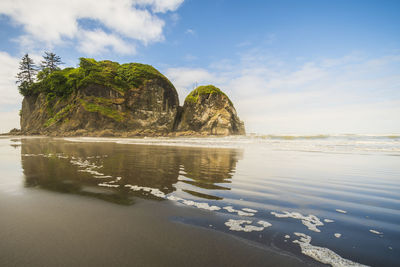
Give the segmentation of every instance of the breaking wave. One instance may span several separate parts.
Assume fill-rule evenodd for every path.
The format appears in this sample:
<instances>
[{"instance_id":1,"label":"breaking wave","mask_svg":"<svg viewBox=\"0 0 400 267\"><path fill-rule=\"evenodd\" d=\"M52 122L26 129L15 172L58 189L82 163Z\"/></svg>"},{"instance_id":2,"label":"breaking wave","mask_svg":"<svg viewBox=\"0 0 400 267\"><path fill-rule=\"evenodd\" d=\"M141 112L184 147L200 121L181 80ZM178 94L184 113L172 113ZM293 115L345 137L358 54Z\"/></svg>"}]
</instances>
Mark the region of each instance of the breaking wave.
<instances>
[{"instance_id":1,"label":"breaking wave","mask_svg":"<svg viewBox=\"0 0 400 267\"><path fill-rule=\"evenodd\" d=\"M236 148L261 147L274 150L296 151L311 152L334 153L382 153L390 155L400 156L400 135L391 134L385 135L358 135L352 134L332 135L262 135L250 134L246 136L210 137L183 137L167 138L163 137L153 138L110 138L88 137L80 137L64 138L64 140L75 142L112 142L120 144L152 145L167 146L201 147L222 148Z\"/></svg>"}]
</instances>

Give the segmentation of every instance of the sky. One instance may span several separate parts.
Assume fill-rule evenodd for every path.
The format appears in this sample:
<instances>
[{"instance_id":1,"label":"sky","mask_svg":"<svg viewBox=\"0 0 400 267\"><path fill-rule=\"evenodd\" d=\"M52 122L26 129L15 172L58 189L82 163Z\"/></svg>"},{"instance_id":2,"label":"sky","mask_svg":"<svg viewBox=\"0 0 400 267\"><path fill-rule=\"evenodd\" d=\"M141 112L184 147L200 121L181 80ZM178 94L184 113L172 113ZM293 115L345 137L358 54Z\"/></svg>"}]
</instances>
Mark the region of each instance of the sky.
<instances>
[{"instance_id":1,"label":"sky","mask_svg":"<svg viewBox=\"0 0 400 267\"><path fill-rule=\"evenodd\" d=\"M62 67L77 66L79 57L90 57L99 60L108 59L122 63L138 62L152 65L169 78L176 88L182 105L185 97L197 85L214 84L226 93L232 100L240 118L244 121L247 133L272 134L338 134L342 133L379 134L400 133L400 1L373 0L279 0L118 0L0 0L0 132L6 132L13 128L19 128L19 112L22 100L15 83L15 77L21 57L27 52L38 64L44 51L51 51L60 56L65 63Z\"/></svg>"}]
</instances>

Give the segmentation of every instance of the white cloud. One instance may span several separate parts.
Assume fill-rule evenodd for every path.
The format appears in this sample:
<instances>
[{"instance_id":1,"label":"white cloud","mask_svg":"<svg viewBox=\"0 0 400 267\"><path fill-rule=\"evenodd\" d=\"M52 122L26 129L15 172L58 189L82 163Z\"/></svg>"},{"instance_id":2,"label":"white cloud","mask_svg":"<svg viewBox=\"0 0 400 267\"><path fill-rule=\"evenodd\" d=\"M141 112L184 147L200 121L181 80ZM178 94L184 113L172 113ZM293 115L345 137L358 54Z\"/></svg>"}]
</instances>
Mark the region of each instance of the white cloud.
<instances>
[{"instance_id":1,"label":"white cloud","mask_svg":"<svg viewBox=\"0 0 400 267\"><path fill-rule=\"evenodd\" d=\"M78 45L78 49L83 52L90 55L94 55L107 52L111 49L115 52L122 54L131 54L135 52L135 48L131 45L128 44L119 37L112 34L108 34L100 29L97 29L93 31L86 31L82 30L80 34L82 35Z\"/></svg>"},{"instance_id":2,"label":"white cloud","mask_svg":"<svg viewBox=\"0 0 400 267\"><path fill-rule=\"evenodd\" d=\"M8 54L0 51L0 106L14 104L19 102L22 98L18 92L17 86L15 83L16 79L15 77L18 71L19 59L12 57Z\"/></svg>"},{"instance_id":3,"label":"white cloud","mask_svg":"<svg viewBox=\"0 0 400 267\"><path fill-rule=\"evenodd\" d=\"M184 0L138 0L134 1L136 2L140 5L147 5L152 7L153 12L162 13L164 13L168 11L174 11L182 4Z\"/></svg>"},{"instance_id":4,"label":"white cloud","mask_svg":"<svg viewBox=\"0 0 400 267\"><path fill-rule=\"evenodd\" d=\"M169 78L176 88L180 99L180 102L183 106L183 102L186 96L193 90L196 85L200 85L208 83L215 82L215 77L205 69L197 68L167 68L165 75Z\"/></svg>"},{"instance_id":5,"label":"white cloud","mask_svg":"<svg viewBox=\"0 0 400 267\"><path fill-rule=\"evenodd\" d=\"M94 21L114 34L103 35L103 37L111 40L101 42L116 44L116 38L126 38L139 41L145 44L158 41L163 40L163 33L164 21L155 14L150 11L161 13L176 10L184 0L173 0L169 1L153 0L103 0L99 1L95 0L37 0L33 1L17 0L2 0L0 3L0 13L9 16L14 23L23 27L25 34L18 39L21 45L29 45L37 41L42 42L48 46L59 44L66 40L71 40L75 38L80 38L85 35L80 34L84 29L85 24L84 19ZM122 54L127 51L124 44Z\"/></svg>"},{"instance_id":6,"label":"white cloud","mask_svg":"<svg viewBox=\"0 0 400 267\"><path fill-rule=\"evenodd\" d=\"M190 61L188 62L193 61L194 61L198 59L198 57L191 54L187 54L184 56L184 60L186 61Z\"/></svg>"},{"instance_id":7,"label":"white cloud","mask_svg":"<svg viewBox=\"0 0 400 267\"><path fill-rule=\"evenodd\" d=\"M338 59L331 65L326 65L326 61L318 62L307 62L296 70L290 71L281 70L272 78L265 76L258 76L259 82L249 81L248 97L242 102L238 101L238 108L248 122L249 129L258 132L312 132L316 133L337 132L400 132L400 128L395 125L400 125L399 109L400 95L398 91L400 83L400 70L396 64L397 56L393 57L377 68L371 68L369 59L365 58L350 61Z\"/></svg>"},{"instance_id":8,"label":"white cloud","mask_svg":"<svg viewBox=\"0 0 400 267\"><path fill-rule=\"evenodd\" d=\"M265 86L268 88L273 88L274 90L285 89L294 89L305 84L309 82L320 80L325 74L325 70L315 65L315 63L306 63L298 70L291 72L283 74L285 75L279 74L277 75L278 77L270 79Z\"/></svg>"},{"instance_id":9,"label":"white cloud","mask_svg":"<svg viewBox=\"0 0 400 267\"><path fill-rule=\"evenodd\" d=\"M18 114L18 109L10 111L2 112L4 111L0 111L0 133L6 133L10 131L11 129L15 128L19 129L20 128L20 124L19 122L20 118Z\"/></svg>"},{"instance_id":10,"label":"white cloud","mask_svg":"<svg viewBox=\"0 0 400 267\"><path fill-rule=\"evenodd\" d=\"M187 34L191 35L195 35L195 31L192 29L188 29L184 32Z\"/></svg>"},{"instance_id":11,"label":"white cloud","mask_svg":"<svg viewBox=\"0 0 400 267\"><path fill-rule=\"evenodd\" d=\"M212 64L209 69L176 68L167 70L172 80L177 86L187 88L196 81L211 83L216 85L228 94L234 103L239 115L245 122L248 132L269 133L342 133L346 132L377 133L400 132L400 58L398 54L370 58L359 53L354 53L338 58L323 59L312 61L302 60L303 64L285 62L267 56L260 51L257 57L257 49L248 54L243 54L235 64L230 61Z\"/></svg>"},{"instance_id":12,"label":"white cloud","mask_svg":"<svg viewBox=\"0 0 400 267\"><path fill-rule=\"evenodd\" d=\"M176 25L180 19L180 16L176 13L171 13L169 19L170 17L170 19L174 26L175 25Z\"/></svg>"},{"instance_id":13,"label":"white cloud","mask_svg":"<svg viewBox=\"0 0 400 267\"><path fill-rule=\"evenodd\" d=\"M22 98L19 94L17 88L15 76L18 73L19 59L12 57L8 54L4 52L0 52L0 133L4 132L8 132L11 128L19 128L19 119L18 112Z\"/></svg>"},{"instance_id":14,"label":"white cloud","mask_svg":"<svg viewBox=\"0 0 400 267\"><path fill-rule=\"evenodd\" d=\"M399 133L400 131L398 126L399 120L396 114L400 114L400 101L391 102L383 102L370 104L366 103L332 107L322 107L306 109L300 107L298 102L293 104L299 107L292 110L286 105L286 110L279 109L280 111L268 109L262 113L256 113L245 120L253 129L258 129L260 133L276 133L309 134L366 133L378 134L387 133ZM258 125L264 126L261 128L256 126Z\"/></svg>"}]
</instances>

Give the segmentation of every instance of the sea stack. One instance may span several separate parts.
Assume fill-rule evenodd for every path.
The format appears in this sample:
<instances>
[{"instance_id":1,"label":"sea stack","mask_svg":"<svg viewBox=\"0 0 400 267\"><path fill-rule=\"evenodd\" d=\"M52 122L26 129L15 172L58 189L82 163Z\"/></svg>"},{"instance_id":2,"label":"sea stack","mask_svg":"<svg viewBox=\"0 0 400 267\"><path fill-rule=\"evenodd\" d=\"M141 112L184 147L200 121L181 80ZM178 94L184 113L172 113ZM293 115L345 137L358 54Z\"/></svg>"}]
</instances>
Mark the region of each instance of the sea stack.
<instances>
[{"instance_id":1,"label":"sea stack","mask_svg":"<svg viewBox=\"0 0 400 267\"><path fill-rule=\"evenodd\" d=\"M232 103L222 91L213 86L200 86L190 93L186 99L183 107L179 107L179 100L177 92L173 84L162 74L152 66L138 63L121 64L107 60L101 61L81 57L79 67L59 70L40 78L28 88L24 95L20 121L22 134L38 134L56 136L166 136L189 135L221 135L244 134L244 126L237 116Z\"/></svg>"},{"instance_id":2,"label":"sea stack","mask_svg":"<svg viewBox=\"0 0 400 267\"><path fill-rule=\"evenodd\" d=\"M212 85L205 86L200 86L195 89L186 97L182 111L178 131L190 131L207 135L240 135L245 134L244 123L240 120L232 103L228 96L218 88Z\"/></svg>"}]
</instances>

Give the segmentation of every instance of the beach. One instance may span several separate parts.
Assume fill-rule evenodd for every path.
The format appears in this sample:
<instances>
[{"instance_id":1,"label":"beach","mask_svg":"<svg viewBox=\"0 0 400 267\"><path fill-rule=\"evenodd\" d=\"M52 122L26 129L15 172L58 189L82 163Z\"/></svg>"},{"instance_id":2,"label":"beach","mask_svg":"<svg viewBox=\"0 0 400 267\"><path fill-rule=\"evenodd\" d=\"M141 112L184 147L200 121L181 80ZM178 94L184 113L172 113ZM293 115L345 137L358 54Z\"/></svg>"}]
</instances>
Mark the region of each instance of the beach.
<instances>
[{"instance_id":1,"label":"beach","mask_svg":"<svg viewBox=\"0 0 400 267\"><path fill-rule=\"evenodd\" d=\"M262 137L202 138L151 138L133 139L97 138L1 137L0 150L2 177L0 181L0 228L0 266L96 266L100 265L115 266L206 266L318 266L324 263L335 266L346 265L395 266L398 262L400 212L398 207L400 183L398 179L400 158L399 140L396 136L367 137L295 136L289 137L266 136Z\"/></svg>"},{"instance_id":2,"label":"beach","mask_svg":"<svg viewBox=\"0 0 400 267\"><path fill-rule=\"evenodd\" d=\"M189 216L200 220L210 217L208 213L151 201L139 201L132 206L126 207L68 195L50 194L43 195L39 190L30 193L22 199L2 194L1 201L2 218L0 222L1 232L0 265L5 266L203 266L207 265L230 266L303 266L307 265L295 256L283 252L262 247L255 243L204 228L191 226L182 222L176 222L174 218L184 218Z\"/></svg>"}]
</instances>

